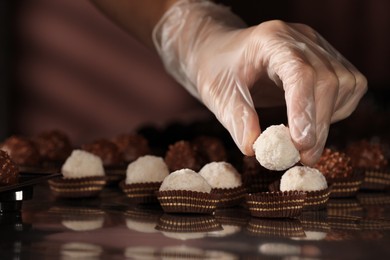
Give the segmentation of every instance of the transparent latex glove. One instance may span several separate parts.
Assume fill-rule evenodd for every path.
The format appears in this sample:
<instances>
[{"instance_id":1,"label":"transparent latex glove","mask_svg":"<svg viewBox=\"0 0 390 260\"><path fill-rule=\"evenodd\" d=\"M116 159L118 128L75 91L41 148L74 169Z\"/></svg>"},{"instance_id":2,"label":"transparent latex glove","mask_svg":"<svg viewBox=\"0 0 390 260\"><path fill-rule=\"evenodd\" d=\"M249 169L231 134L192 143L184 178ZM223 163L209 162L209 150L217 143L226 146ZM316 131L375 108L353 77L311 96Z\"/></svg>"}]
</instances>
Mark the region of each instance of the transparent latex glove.
<instances>
[{"instance_id":1,"label":"transparent latex glove","mask_svg":"<svg viewBox=\"0 0 390 260\"><path fill-rule=\"evenodd\" d=\"M254 155L252 145L261 132L259 119L254 107L280 105L282 101L287 107L288 123L293 141L301 154L301 162L307 165L313 165L321 155L327 138L330 124L347 117L351 114L366 91L367 85L365 77L316 32L309 27L301 24L291 24L280 21L269 21L253 27L246 28L245 24L225 7L203 0L182 0L173 5L164 15L154 29L153 38L157 50L162 59L167 71L193 95L203 102L227 129L242 152L247 155Z\"/></svg>"}]
</instances>

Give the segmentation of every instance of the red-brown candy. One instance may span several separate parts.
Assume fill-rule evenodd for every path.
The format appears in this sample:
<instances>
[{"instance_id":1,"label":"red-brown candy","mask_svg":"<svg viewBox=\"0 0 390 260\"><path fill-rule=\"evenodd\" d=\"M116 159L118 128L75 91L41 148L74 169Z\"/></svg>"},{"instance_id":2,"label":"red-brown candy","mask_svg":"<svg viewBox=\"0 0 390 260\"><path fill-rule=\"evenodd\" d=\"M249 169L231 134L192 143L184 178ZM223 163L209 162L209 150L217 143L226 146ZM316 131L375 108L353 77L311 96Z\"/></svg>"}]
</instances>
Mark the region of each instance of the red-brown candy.
<instances>
[{"instance_id":1,"label":"red-brown candy","mask_svg":"<svg viewBox=\"0 0 390 260\"><path fill-rule=\"evenodd\" d=\"M352 171L351 158L343 152L336 151L326 148L323 153L319 160L314 167L318 169L325 176L327 180L337 178L346 178L352 175Z\"/></svg>"},{"instance_id":2,"label":"red-brown candy","mask_svg":"<svg viewBox=\"0 0 390 260\"><path fill-rule=\"evenodd\" d=\"M351 158L351 162L353 166L358 168L373 169L379 170L387 167L388 163L384 150L380 144L368 142L367 140L362 140L358 142L352 143L347 147L346 152Z\"/></svg>"},{"instance_id":3,"label":"red-brown candy","mask_svg":"<svg viewBox=\"0 0 390 260\"><path fill-rule=\"evenodd\" d=\"M105 139L95 140L94 142L82 145L81 149L96 155L97 156L98 156L102 159L104 167L105 166L114 166L123 163L123 157L117 146L112 142L108 140Z\"/></svg>"},{"instance_id":4,"label":"red-brown candy","mask_svg":"<svg viewBox=\"0 0 390 260\"><path fill-rule=\"evenodd\" d=\"M42 159L42 160L54 162L60 162L65 161L70 154L72 150L72 146L69 138L64 132L57 130L53 130L51 131L43 132L33 139L36 146Z\"/></svg>"},{"instance_id":5,"label":"red-brown candy","mask_svg":"<svg viewBox=\"0 0 390 260\"><path fill-rule=\"evenodd\" d=\"M127 163L134 161L138 158L145 155L150 154L150 148L147 139L140 135L134 134L125 134L117 136L113 140L113 141L117 146L120 152L122 153L124 161Z\"/></svg>"},{"instance_id":6,"label":"red-brown candy","mask_svg":"<svg viewBox=\"0 0 390 260\"><path fill-rule=\"evenodd\" d=\"M202 161L202 165L203 165L210 162L227 161L227 156L225 148L222 142L217 138L209 136L199 136L192 141L193 148L201 159Z\"/></svg>"},{"instance_id":7,"label":"red-brown candy","mask_svg":"<svg viewBox=\"0 0 390 260\"><path fill-rule=\"evenodd\" d=\"M165 161L168 167L171 172L182 169L187 168L197 171L200 170L201 166L199 158L196 152L190 142L181 140L169 146L168 150L165 156Z\"/></svg>"},{"instance_id":8,"label":"red-brown candy","mask_svg":"<svg viewBox=\"0 0 390 260\"><path fill-rule=\"evenodd\" d=\"M12 161L10 157L5 151L1 150L0 151L0 185L9 185L14 184L18 182L18 179L19 173L17 165Z\"/></svg>"},{"instance_id":9,"label":"red-brown candy","mask_svg":"<svg viewBox=\"0 0 390 260\"><path fill-rule=\"evenodd\" d=\"M14 163L18 165L27 166L35 166L39 165L40 161L40 156L37 148L32 141L24 137L18 136L11 136L4 141L0 147L0 149L6 151L9 155Z\"/></svg>"}]
</instances>

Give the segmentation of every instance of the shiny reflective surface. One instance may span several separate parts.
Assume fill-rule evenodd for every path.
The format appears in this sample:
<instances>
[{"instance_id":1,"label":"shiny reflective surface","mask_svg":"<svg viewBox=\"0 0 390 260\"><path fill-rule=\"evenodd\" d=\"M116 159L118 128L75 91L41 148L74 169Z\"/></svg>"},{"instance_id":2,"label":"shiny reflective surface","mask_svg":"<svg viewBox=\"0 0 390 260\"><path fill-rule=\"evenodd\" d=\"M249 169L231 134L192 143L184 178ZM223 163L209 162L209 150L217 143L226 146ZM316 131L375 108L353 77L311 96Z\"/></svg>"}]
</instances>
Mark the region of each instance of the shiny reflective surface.
<instances>
[{"instance_id":1,"label":"shiny reflective surface","mask_svg":"<svg viewBox=\"0 0 390 260\"><path fill-rule=\"evenodd\" d=\"M309 259L329 258L348 259L385 259L390 257L390 194L383 192L360 192L357 197L346 199L331 199L328 204L326 210L304 212L299 219L264 219L251 217L245 208L219 209L213 216L201 215L180 215L166 214L156 205L143 206L131 204L118 187L106 188L98 198L92 199L60 200L53 197L46 182L34 186L34 197L30 200L24 201L21 212L9 212L0 214L1 230L1 252L0 259L40 259L225 259L262 259L267 258L298 259L302 258Z\"/></svg>"}]
</instances>

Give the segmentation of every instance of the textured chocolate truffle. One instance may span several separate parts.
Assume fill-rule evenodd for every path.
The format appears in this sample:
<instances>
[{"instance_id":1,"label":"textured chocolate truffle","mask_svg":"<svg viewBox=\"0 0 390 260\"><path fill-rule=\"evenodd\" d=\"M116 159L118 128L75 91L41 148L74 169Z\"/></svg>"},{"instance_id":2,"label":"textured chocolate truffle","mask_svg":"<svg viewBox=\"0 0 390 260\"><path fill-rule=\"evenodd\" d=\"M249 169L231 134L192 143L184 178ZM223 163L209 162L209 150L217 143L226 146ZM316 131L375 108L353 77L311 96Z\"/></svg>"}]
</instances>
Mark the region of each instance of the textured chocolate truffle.
<instances>
[{"instance_id":1,"label":"textured chocolate truffle","mask_svg":"<svg viewBox=\"0 0 390 260\"><path fill-rule=\"evenodd\" d=\"M209 136L200 136L196 138L192 141L192 143L193 147L202 161L202 165L203 165L210 162L227 161L227 157L226 150L222 142L217 138Z\"/></svg>"},{"instance_id":2,"label":"textured chocolate truffle","mask_svg":"<svg viewBox=\"0 0 390 260\"><path fill-rule=\"evenodd\" d=\"M326 178L328 180L339 178L345 178L350 177L353 171L351 162L351 158L343 152L336 151L326 148L321 156L319 160L314 167L318 169Z\"/></svg>"},{"instance_id":3,"label":"textured chocolate truffle","mask_svg":"<svg viewBox=\"0 0 390 260\"><path fill-rule=\"evenodd\" d=\"M10 156L4 151L0 150L0 185L9 185L17 183L18 181L19 172L17 167L15 163L11 160Z\"/></svg>"},{"instance_id":4,"label":"textured chocolate truffle","mask_svg":"<svg viewBox=\"0 0 390 260\"><path fill-rule=\"evenodd\" d=\"M12 136L8 138L1 144L0 149L6 151L9 155L14 163L18 165L25 166L35 166L39 165L40 161L40 156L37 148L33 142L27 138L19 136Z\"/></svg>"},{"instance_id":5,"label":"textured chocolate truffle","mask_svg":"<svg viewBox=\"0 0 390 260\"><path fill-rule=\"evenodd\" d=\"M362 140L357 142L352 143L347 147L346 152L351 158L351 162L353 167L378 170L386 168L388 164L388 161L385 155L384 149L381 145L377 143L373 143L366 140Z\"/></svg>"},{"instance_id":6,"label":"textured chocolate truffle","mask_svg":"<svg viewBox=\"0 0 390 260\"><path fill-rule=\"evenodd\" d=\"M197 171L201 168L200 160L196 152L190 142L181 140L169 146L168 150L165 156L165 161L168 167L171 172L182 169L187 168Z\"/></svg>"},{"instance_id":7,"label":"textured chocolate truffle","mask_svg":"<svg viewBox=\"0 0 390 260\"><path fill-rule=\"evenodd\" d=\"M120 152L118 147L112 142L108 140L105 139L95 140L94 142L82 145L81 149L96 155L102 159L104 167L105 166L114 166L123 163L123 158L121 152Z\"/></svg>"},{"instance_id":8,"label":"textured chocolate truffle","mask_svg":"<svg viewBox=\"0 0 390 260\"><path fill-rule=\"evenodd\" d=\"M40 155L43 160L54 162L63 162L70 155L72 150L72 146L69 138L64 132L57 130L50 130L52 131L43 132L33 139L34 142L38 149Z\"/></svg>"},{"instance_id":9,"label":"textured chocolate truffle","mask_svg":"<svg viewBox=\"0 0 390 260\"><path fill-rule=\"evenodd\" d=\"M114 138L113 141L117 146L120 152L122 153L124 161L127 163L132 162L139 158L140 157L145 155L150 154L150 148L147 139L140 135L134 134L123 134Z\"/></svg>"}]
</instances>

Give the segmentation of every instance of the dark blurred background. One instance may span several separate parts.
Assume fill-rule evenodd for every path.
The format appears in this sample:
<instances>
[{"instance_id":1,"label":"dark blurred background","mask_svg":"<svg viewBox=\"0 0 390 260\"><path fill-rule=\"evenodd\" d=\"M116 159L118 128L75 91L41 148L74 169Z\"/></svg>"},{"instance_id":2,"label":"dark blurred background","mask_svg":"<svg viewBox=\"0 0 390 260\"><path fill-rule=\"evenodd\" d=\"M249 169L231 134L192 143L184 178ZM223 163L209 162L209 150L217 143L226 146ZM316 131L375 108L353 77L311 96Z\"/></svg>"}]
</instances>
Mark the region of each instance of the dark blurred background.
<instances>
[{"instance_id":1,"label":"dark blurred background","mask_svg":"<svg viewBox=\"0 0 390 260\"><path fill-rule=\"evenodd\" d=\"M71 133L71 138L77 142L133 130L137 126L153 122L160 126L171 120L189 122L193 120L201 120L210 116L198 103L192 100L184 90L179 93L180 99L171 95L177 88L177 84L164 73L161 64L155 54L147 50L96 10L87 0L80 1L52 0L32 0L28 1L1 1L1 57L0 138L3 139L12 134L32 135L45 129L60 128ZM308 24L319 32L363 73L368 77L369 91L355 113L348 119L338 124L343 127L358 132L362 136L374 133L384 134L390 131L388 120L389 112L390 26L390 0L338 0L318 1L304 0L240 1L226 0L222 2L228 5L250 25L273 19L277 19ZM151 97L150 92L157 92L158 99Z\"/></svg>"},{"instance_id":2,"label":"dark blurred background","mask_svg":"<svg viewBox=\"0 0 390 260\"><path fill-rule=\"evenodd\" d=\"M373 0L369 1L361 0L330 0L324 1L294 0L258 1L254 0L240 1L227 0L234 10L250 24L257 24L262 21L273 19L282 19L291 22L305 23L311 26L321 34L359 69L368 77L370 84L382 88L386 88L389 81L387 74L390 68L390 53L389 49L390 43L390 15L390 2L385 0Z\"/></svg>"},{"instance_id":3,"label":"dark blurred background","mask_svg":"<svg viewBox=\"0 0 390 260\"><path fill-rule=\"evenodd\" d=\"M0 57L0 118L1 122L0 131L0 136L3 137L8 134L10 128L9 121L9 116L10 112L8 111L9 103L13 98L9 93L11 86L11 75L12 71L11 56L14 56L15 50L12 46L13 36L10 22L11 23L14 12L10 5L7 1L0 1L0 17L1 21L0 28L0 46L1 50Z\"/></svg>"}]
</instances>

